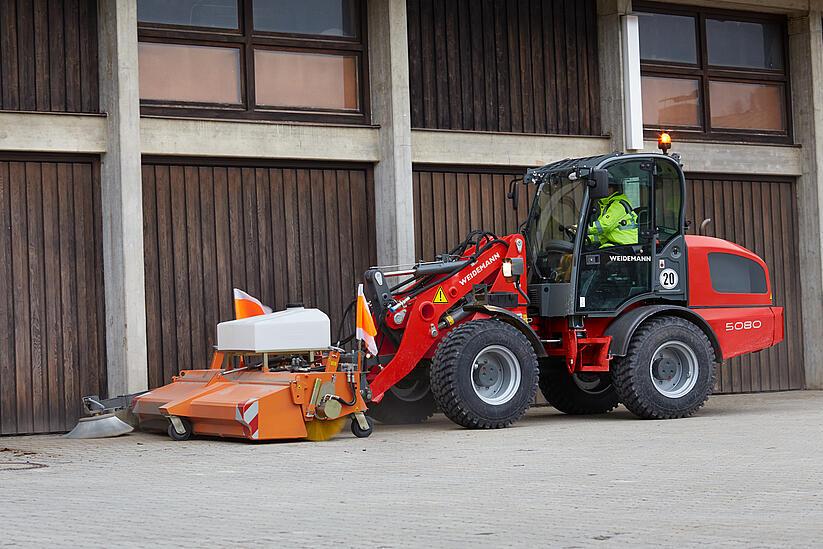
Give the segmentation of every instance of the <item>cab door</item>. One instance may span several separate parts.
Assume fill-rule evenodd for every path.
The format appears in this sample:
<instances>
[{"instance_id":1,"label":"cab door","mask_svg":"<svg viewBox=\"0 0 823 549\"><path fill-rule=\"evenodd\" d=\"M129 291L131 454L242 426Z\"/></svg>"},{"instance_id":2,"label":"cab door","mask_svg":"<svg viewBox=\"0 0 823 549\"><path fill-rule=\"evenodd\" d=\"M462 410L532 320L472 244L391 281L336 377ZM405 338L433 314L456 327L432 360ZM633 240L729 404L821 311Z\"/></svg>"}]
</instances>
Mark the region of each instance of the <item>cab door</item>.
<instances>
[{"instance_id":1,"label":"cab door","mask_svg":"<svg viewBox=\"0 0 823 549\"><path fill-rule=\"evenodd\" d=\"M605 167L610 177L610 199L590 199L584 216L585 222L580 228L579 242L580 250L577 274L577 298L576 306L578 313L612 315L625 305L653 294L652 270L655 253L653 193L656 164L653 158L630 157L612 162ZM612 228L613 222L605 222L608 208L616 208L608 212L621 217L621 224ZM605 232L601 231L604 226L611 229Z\"/></svg>"},{"instance_id":2,"label":"cab door","mask_svg":"<svg viewBox=\"0 0 823 549\"><path fill-rule=\"evenodd\" d=\"M653 288L657 297L673 301L687 301L687 252L684 235L685 231L684 217L685 213L685 178L681 169L671 157L660 157L655 160L654 195L654 215L655 247Z\"/></svg>"}]
</instances>

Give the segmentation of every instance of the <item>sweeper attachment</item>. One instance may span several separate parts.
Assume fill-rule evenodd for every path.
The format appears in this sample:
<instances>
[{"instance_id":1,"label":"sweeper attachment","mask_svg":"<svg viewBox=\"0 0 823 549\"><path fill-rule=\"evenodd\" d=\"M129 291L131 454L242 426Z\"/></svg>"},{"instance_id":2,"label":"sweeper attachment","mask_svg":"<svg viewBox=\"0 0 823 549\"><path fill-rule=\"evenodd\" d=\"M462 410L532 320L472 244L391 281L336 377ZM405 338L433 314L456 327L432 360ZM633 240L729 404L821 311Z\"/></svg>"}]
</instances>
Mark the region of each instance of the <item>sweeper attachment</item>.
<instances>
[{"instance_id":1,"label":"sweeper attachment","mask_svg":"<svg viewBox=\"0 0 823 549\"><path fill-rule=\"evenodd\" d=\"M127 411L141 430L166 432L174 440L187 440L193 435L239 438L251 440L283 440L294 439L327 440L343 429L347 416L352 416L351 430L357 437L368 437L372 431L371 420L365 416L366 405L361 390L361 369L357 353L346 353L330 346L329 318L320 310L292 307L282 311L221 323L217 326L217 344L210 368L181 371L169 384L144 393L121 398L120 413ZM80 438L99 430L101 436L119 435L110 423L116 405L104 400L98 407L105 414L83 419L75 430Z\"/></svg>"},{"instance_id":2,"label":"sweeper attachment","mask_svg":"<svg viewBox=\"0 0 823 549\"><path fill-rule=\"evenodd\" d=\"M184 370L167 385L135 397L131 409L143 430L165 429L173 440L185 440L195 435L241 438L252 440L279 440L294 439L327 440L340 431L349 415L353 415L352 430L356 436L366 437L373 428L364 414L366 407L361 390L361 370L354 354L330 347L328 316L319 310L293 307L274 313L221 323L217 327L218 344L210 368L203 370Z\"/></svg>"}]
</instances>

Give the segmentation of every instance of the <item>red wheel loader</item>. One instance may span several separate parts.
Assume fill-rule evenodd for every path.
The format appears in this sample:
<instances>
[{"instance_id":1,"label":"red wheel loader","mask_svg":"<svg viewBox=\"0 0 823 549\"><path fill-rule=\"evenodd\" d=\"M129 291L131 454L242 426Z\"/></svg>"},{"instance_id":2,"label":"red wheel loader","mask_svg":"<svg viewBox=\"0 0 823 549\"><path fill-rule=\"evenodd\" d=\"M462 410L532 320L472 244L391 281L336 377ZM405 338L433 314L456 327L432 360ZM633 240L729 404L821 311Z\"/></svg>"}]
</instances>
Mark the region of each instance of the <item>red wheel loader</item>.
<instances>
[{"instance_id":1,"label":"red wheel loader","mask_svg":"<svg viewBox=\"0 0 823 549\"><path fill-rule=\"evenodd\" d=\"M422 421L439 408L453 421L468 428L503 428L521 417L533 401L538 387L551 405L568 414L606 413L621 403L640 418L681 418L697 412L713 390L717 366L727 359L773 346L783 340L783 309L774 306L768 270L763 260L748 250L724 240L686 234L685 209L686 181L677 155L662 154L617 154L566 160L527 171L522 183L513 182L509 195L516 204L519 185L533 186L537 192L519 233L501 237L479 230L437 261L397 270L370 269L365 275L366 293L373 307L378 328L379 354L368 363L369 414L383 422ZM602 200L610 194L610 186L617 186L636 229L630 241L605 242L596 235Z\"/></svg>"},{"instance_id":2,"label":"red wheel loader","mask_svg":"<svg viewBox=\"0 0 823 549\"><path fill-rule=\"evenodd\" d=\"M665 154L614 154L560 161L526 172L523 180L512 183L508 194L515 204L522 185L533 187L535 196L518 233L505 236L475 230L450 252L408 268L372 268L364 274L365 291L377 330L375 356L344 354L342 359L328 349L329 338L298 349L284 342L274 354L277 367L271 371L267 361L272 345L261 341L222 346L249 361L242 367L226 370L219 352L211 370L184 371L173 383L131 399L127 403L144 423L160 420L174 439L199 434L265 439L313 437L309 427L354 414L353 429L362 435L371 431L370 419L361 414L368 405L368 415L386 423L423 421L438 408L455 423L470 428L502 428L516 422L534 401L538 387L551 405L568 414L605 413L621 403L640 418L681 418L695 413L712 393L717 366L731 357L768 348L783 340L783 309L774 306L766 264L750 251L724 240L686 234L685 208L686 184L679 157ZM618 192L625 216L611 240L600 229L604 206ZM260 402L257 436L253 437L243 410L252 402ZM277 332L289 324L271 324Z\"/></svg>"}]
</instances>

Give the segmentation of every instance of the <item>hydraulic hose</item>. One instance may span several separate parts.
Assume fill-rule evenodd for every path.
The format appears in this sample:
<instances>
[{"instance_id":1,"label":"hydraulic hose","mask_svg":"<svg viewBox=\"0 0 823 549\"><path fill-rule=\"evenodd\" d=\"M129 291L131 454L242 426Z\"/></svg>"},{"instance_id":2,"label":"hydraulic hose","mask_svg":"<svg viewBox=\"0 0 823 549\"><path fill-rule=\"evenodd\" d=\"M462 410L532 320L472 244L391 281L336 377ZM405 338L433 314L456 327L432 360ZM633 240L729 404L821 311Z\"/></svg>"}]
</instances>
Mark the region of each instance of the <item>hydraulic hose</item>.
<instances>
[{"instance_id":1,"label":"hydraulic hose","mask_svg":"<svg viewBox=\"0 0 823 549\"><path fill-rule=\"evenodd\" d=\"M339 325L338 332L338 340L336 346L341 347L341 342L345 343L351 340L352 335L348 337L345 342L344 342L343 331L347 317L356 304L356 298L345 309Z\"/></svg>"},{"instance_id":2,"label":"hydraulic hose","mask_svg":"<svg viewBox=\"0 0 823 549\"><path fill-rule=\"evenodd\" d=\"M493 246L498 244L507 245L505 241L501 240L491 233L484 233L479 241L475 245L475 251L470 258L471 262L476 261L480 255L489 249ZM430 289L446 280L461 270L465 266L461 264L450 271L445 273L443 277L437 278L419 287L415 287L405 298L413 298L422 293ZM487 242L480 248L480 243L483 238L489 238ZM471 243L465 245L466 249Z\"/></svg>"}]
</instances>

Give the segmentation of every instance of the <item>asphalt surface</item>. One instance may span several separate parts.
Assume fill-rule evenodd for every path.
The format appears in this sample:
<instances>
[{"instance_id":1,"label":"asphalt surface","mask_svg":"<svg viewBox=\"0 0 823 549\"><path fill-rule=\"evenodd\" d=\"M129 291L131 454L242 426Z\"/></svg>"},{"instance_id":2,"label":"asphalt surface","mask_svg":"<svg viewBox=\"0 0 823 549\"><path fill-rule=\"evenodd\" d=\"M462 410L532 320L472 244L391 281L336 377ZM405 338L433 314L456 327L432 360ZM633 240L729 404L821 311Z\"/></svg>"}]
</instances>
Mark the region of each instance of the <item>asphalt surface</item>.
<instances>
[{"instance_id":1,"label":"asphalt surface","mask_svg":"<svg viewBox=\"0 0 823 549\"><path fill-rule=\"evenodd\" d=\"M533 409L517 426L499 431L466 431L440 416L423 425L398 427L378 426L370 439L356 439L346 430L332 441L258 444L217 440L196 440L176 443L161 435L134 434L115 439L76 441L54 436L0 437L0 547L112 547L116 546L199 547L508 547L713 546L730 547L821 547L823 539L823 392L795 392L758 395L715 396L695 418L670 421L638 421L622 408L606 416L569 417L547 408Z\"/></svg>"}]
</instances>

